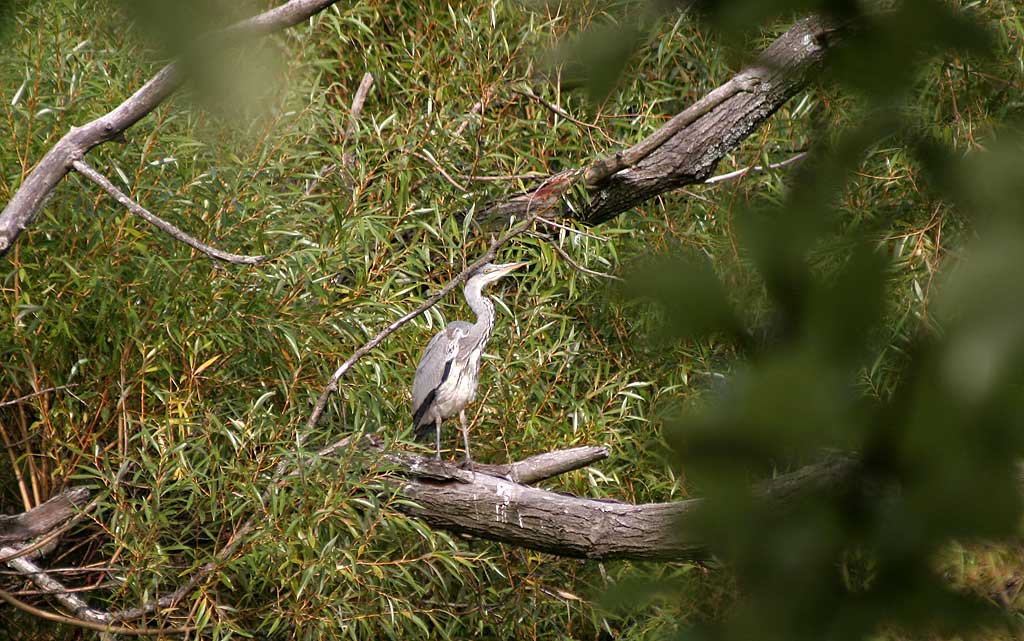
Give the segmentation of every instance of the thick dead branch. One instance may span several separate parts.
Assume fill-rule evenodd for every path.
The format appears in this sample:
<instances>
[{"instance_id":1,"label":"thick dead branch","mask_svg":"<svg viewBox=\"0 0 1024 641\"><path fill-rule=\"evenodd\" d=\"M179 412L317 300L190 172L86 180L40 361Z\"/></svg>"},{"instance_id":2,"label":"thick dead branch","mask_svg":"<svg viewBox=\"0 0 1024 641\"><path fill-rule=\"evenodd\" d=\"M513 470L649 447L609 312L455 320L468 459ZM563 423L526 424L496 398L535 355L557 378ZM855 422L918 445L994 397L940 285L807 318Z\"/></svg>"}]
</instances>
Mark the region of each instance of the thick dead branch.
<instances>
[{"instance_id":1,"label":"thick dead branch","mask_svg":"<svg viewBox=\"0 0 1024 641\"><path fill-rule=\"evenodd\" d=\"M8 592L0 589L0 599L12 606L42 619L73 626L94 630L110 635L141 636L151 636L164 637L170 635L180 636L194 632L199 628L189 626L174 628L129 628L106 623L99 623L79 618L65 616L37 608L21 601Z\"/></svg>"},{"instance_id":2,"label":"thick dead branch","mask_svg":"<svg viewBox=\"0 0 1024 641\"><path fill-rule=\"evenodd\" d=\"M177 62L166 66L126 101L108 113L80 127L73 127L40 161L28 175L0 214L0 257L9 251L20 235L35 219L45 200L60 181L72 168L74 162L80 160L94 147L122 136L125 131L152 111L179 87L183 79L181 67ZM338 0L291 0L283 5L206 36L221 45L269 33L296 25L329 6Z\"/></svg>"},{"instance_id":3,"label":"thick dead branch","mask_svg":"<svg viewBox=\"0 0 1024 641\"><path fill-rule=\"evenodd\" d=\"M824 18L814 16L801 20L777 39L750 65L634 146L586 166L556 174L547 181L546 204L568 215L567 208L559 206L561 199L569 196L571 188L582 185L587 190L587 202L577 203L572 216L588 224L598 224L662 193L690 184L703 182L711 176L719 161L766 121L770 116L806 85L813 72L823 61L831 42L828 36L836 30L833 24ZM476 218L485 228L523 217L528 198L536 206L540 200L535 193L516 195L480 210Z\"/></svg>"},{"instance_id":4,"label":"thick dead branch","mask_svg":"<svg viewBox=\"0 0 1024 641\"><path fill-rule=\"evenodd\" d=\"M33 509L15 516L0 515L0 544L15 543L46 534L74 515L76 511L84 507L88 501L90 493L87 488L74 488L65 491Z\"/></svg>"},{"instance_id":5,"label":"thick dead branch","mask_svg":"<svg viewBox=\"0 0 1024 641\"><path fill-rule=\"evenodd\" d=\"M521 461L502 465L476 464L474 469L493 476L509 478L519 483L528 484L546 480L573 470L585 467L609 456L609 450L603 446L582 446L580 447L535 455Z\"/></svg>"},{"instance_id":6,"label":"thick dead branch","mask_svg":"<svg viewBox=\"0 0 1024 641\"><path fill-rule=\"evenodd\" d=\"M801 152L785 160L769 164L765 166L756 165L743 168L723 174L717 175L707 179L703 184L712 184L742 177L751 172L759 172L772 171L800 161L806 157L808 152Z\"/></svg>"},{"instance_id":7,"label":"thick dead branch","mask_svg":"<svg viewBox=\"0 0 1024 641\"><path fill-rule=\"evenodd\" d=\"M86 601L38 565L29 556L39 546L56 537L83 514L94 503L87 503L91 492L85 487L69 489L30 511L14 516L0 516L0 559L57 601L74 616L64 616L36 608L20 601L7 592L0 589L0 599L18 608L45 619L105 632L141 636L185 633L196 629L191 627L170 629L164 628L127 628L116 625L117 617L109 612L91 607ZM45 536L44 540L16 545L9 544Z\"/></svg>"},{"instance_id":8,"label":"thick dead branch","mask_svg":"<svg viewBox=\"0 0 1024 641\"><path fill-rule=\"evenodd\" d=\"M702 499L636 505L614 501L582 498L532 487L478 470L472 472L424 458L404 454L388 458L410 479L401 487L401 493L417 504L404 510L424 520L433 527L564 556L597 559L623 558L641 560L700 560L708 557L708 543L688 536L687 521L703 503ZM763 483L755 490L763 499L783 506L806 493L837 485L849 479L857 464L855 459L834 455L825 461ZM544 455L567 462L581 455L578 448Z\"/></svg>"},{"instance_id":9,"label":"thick dead branch","mask_svg":"<svg viewBox=\"0 0 1024 641\"><path fill-rule=\"evenodd\" d=\"M353 442L349 437L317 454L323 458L351 445L372 457L383 457L399 492L416 504L401 508L433 527L563 556L594 559L701 560L709 555L707 542L695 539L688 522L704 503L701 499L637 505L615 501L583 498L526 485L592 464L609 456L605 447L580 447L537 455L510 465L479 465L472 472L449 463L407 452L384 450L380 440L365 436ZM54 596L86 627L111 626L172 607L219 567L258 526L251 516L210 561L170 594L146 604L114 613L94 609L28 559L15 558L7 563ZM809 492L820 491L848 481L856 470L857 459L834 454L823 462L761 484L755 491L762 499L782 507ZM70 496L87 496L82 488L69 491ZM18 549L0 547L0 552L14 552ZM12 518L24 521L27 514Z\"/></svg>"}]
</instances>

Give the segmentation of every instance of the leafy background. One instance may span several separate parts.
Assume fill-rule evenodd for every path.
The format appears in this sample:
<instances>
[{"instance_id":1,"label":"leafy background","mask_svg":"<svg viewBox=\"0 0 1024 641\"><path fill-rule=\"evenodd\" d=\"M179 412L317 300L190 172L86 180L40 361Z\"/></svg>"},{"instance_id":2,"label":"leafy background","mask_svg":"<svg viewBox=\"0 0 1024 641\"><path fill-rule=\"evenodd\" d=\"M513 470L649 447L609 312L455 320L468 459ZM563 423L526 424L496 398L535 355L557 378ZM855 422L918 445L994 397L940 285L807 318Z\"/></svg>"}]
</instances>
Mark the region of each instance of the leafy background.
<instances>
[{"instance_id":1,"label":"leafy background","mask_svg":"<svg viewBox=\"0 0 1024 641\"><path fill-rule=\"evenodd\" d=\"M790 6L721 2L707 18L630 3L345 3L215 63L203 50L183 52L197 81L130 130L127 144L98 147L89 161L151 210L227 251L271 254L274 259L253 269L216 265L147 227L79 177L69 176L0 267L0 401L60 387L0 411L5 449L0 484L5 511L22 511L69 484L89 483L110 492L92 522L75 532L47 564L80 568L63 576L98 606L121 608L164 593L208 559L232 529L256 512L263 530L178 610L149 624L213 623L216 636L446 638L750 638L751 625L762 638L944 638L982 620L988 637L1013 638L1020 615L1021 560L1013 465L1019 453L1020 184L1024 30L1019 6L1008 1L961 3L964 18L984 27L984 38L922 1L880 20L820 84L795 98L719 167L726 171L816 147L822 159L797 172L766 172L664 196L584 235L557 231L556 241L581 264L634 279L621 288L577 272L542 239L524 237L502 252L502 260L529 259L531 268L497 288L499 317L471 418L478 458L494 462L578 444L607 443L612 459L552 482L552 489L639 502L712 495L722 507L702 522L723 562L706 565L575 561L434 532L397 511L380 469L347 459L317 464L261 501L267 478L282 457L294 456L294 439L334 367L391 320L419 304L487 246L459 215L530 183L530 173L557 171L630 143L718 84L791 23ZM3 18L7 54L0 59L0 199L7 201L25 173L68 128L103 114L144 83L195 29L247 13L189 3L143 7L70 0L20 3ZM310 447L362 429L402 443L409 437L409 386L419 352L439 325L468 313L454 297L394 335L350 371ZM788 520L759 508L746 491L748 481L814 460L824 445L865 452L863 473L879 494L813 497ZM625 45L623 75L592 73L594 34ZM62 639L82 634L3 609L0 626ZM376 78L354 136L345 137L352 95L364 71ZM569 120L516 90L540 96L573 116ZM122 485L112 481L124 461L134 463Z\"/></svg>"}]
</instances>

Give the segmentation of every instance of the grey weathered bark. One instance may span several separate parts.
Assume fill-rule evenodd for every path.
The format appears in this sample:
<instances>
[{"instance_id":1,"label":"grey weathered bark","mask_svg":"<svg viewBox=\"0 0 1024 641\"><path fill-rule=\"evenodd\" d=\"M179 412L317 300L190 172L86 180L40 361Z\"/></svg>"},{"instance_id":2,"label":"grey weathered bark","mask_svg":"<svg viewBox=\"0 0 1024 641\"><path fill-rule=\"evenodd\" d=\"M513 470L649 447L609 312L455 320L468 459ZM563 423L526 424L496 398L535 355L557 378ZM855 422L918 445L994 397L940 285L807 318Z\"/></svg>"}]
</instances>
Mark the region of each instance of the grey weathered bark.
<instances>
[{"instance_id":1,"label":"grey weathered bark","mask_svg":"<svg viewBox=\"0 0 1024 641\"><path fill-rule=\"evenodd\" d=\"M640 505L575 497L524 485L591 462L606 455L602 449L550 453L514 465L512 469L485 468L472 473L404 454L386 454L401 492L417 504L405 509L435 527L565 556L599 559L612 558L679 560L704 558L707 554L706 542L683 538L683 525L701 505L700 500ZM494 206L484 214L507 222L509 215L521 219L553 209L572 188L582 185L589 191L589 201L576 215L588 223L598 223L660 193L706 179L720 160L805 85L812 70L824 57L829 24L818 17L801 21L772 44L750 67L636 146L590 166L552 176L538 189ZM116 137L155 108L181 84L177 65L169 65L121 106L85 126L72 129L36 166L0 215L0 256L7 252L24 229L32 223L46 197L72 166L94 147ZM765 499L785 504L808 489L844 482L855 468L855 460L836 458L766 484L760 489ZM227 33L231 36L262 33L290 25L331 4L335 0L294 0ZM129 620L175 603L216 567L210 563L170 595L134 609L112 614L113 620ZM257 525L249 518L220 552L230 554ZM333 388L351 361L337 371L309 420L314 426ZM48 577L31 569L44 582Z\"/></svg>"},{"instance_id":2,"label":"grey weathered bark","mask_svg":"<svg viewBox=\"0 0 1024 641\"><path fill-rule=\"evenodd\" d=\"M421 465L437 465L433 461L406 457L407 463L402 469L411 476L400 491L417 505L403 509L434 527L562 556L595 559L622 559L676 561L704 559L708 557L708 543L685 533L693 531L687 525L703 504L703 498L663 503L635 504L578 497L515 483L508 479L477 472L451 470L447 479L426 478L416 470ZM807 493L839 485L849 480L857 465L856 459L835 455L822 462L764 482L755 489L759 498L782 507ZM550 455L567 455L571 450Z\"/></svg>"},{"instance_id":3,"label":"grey weathered bark","mask_svg":"<svg viewBox=\"0 0 1024 641\"><path fill-rule=\"evenodd\" d=\"M610 500L584 498L527 485L589 465L609 456L605 447L587 446L545 453L508 465L478 465L473 471L406 452L384 450L379 442L366 436L355 445L370 456L383 458L389 464L399 492L416 504L401 508L434 527L563 556L595 559L696 560L708 557L707 542L684 536L687 522L703 504L703 499L644 504L633 504ZM821 462L760 484L756 489L757 496L781 507L807 493L839 485L849 479L857 464L856 458L834 455ZM75 488L33 511L0 522L7 542L22 540L48 532L71 516L89 494L84 488ZM117 613L113 620L136 618Z\"/></svg>"},{"instance_id":4,"label":"grey weathered bark","mask_svg":"<svg viewBox=\"0 0 1024 641\"><path fill-rule=\"evenodd\" d=\"M166 66L122 104L106 114L80 127L72 127L29 173L0 214L0 257L10 250L22 232L31 225L48 196L61 180L72 168L74 162L80 160L94 147L119 137L129 128L151 112L178 88L183 80L179 63L171 63ZM295 25L336 2L338 0L291 0L280 6L211 34L221 44L258 36Z\"/></svg>"},{"instance_id":5,"label":"grey weathered bark","mask_svg":"<svg viewBox=\"0 0 1024 641\"><path fill-rule=\"evenodd\" d=\"M62 524L87 503L90 493L86 488L74 488L65 491L31 510L14 516L0 515L0 544L15 543L46 534Z\"/></svg>"},{"instance_id":6,"label":"grey weathered bark","mask_svg":"<svg viewBox=\"0 0 1024 641\"><path fill-rule=\"evenodd\" d=\"M435 527L559 555L592 559L699 560L708 557L707 543L684 535L687 522L704 504L701 499L637 505L608 500L582 498L524 485L589 465L608 456L607 448L587 446L540 454L509 465L478 465L475 471L405 452L384 450L379 440L364 436L354 444L368 456L387 461L398 492L415 503L401 508ZM74 616L67 617L32 608L0 589L0 598L45 618L99 630L134 635L186 632L193 628L168 630L130 629L117 625L175 605L216 569L257 527L252 516L231 537L215 557L172 592L150 602L121 611L109 611L96 608L28 558L18 556L28 545L0 545L0 554L9 566L54 597ZM834 456L823 462L767 482L756 490L762 499L782 506L805 493L844 482L856 468L856 459ZM85 488L73 488L23 515L0 517L0 541L17 542L55 530L75 514L90 495ZM351 436L319 452L318 457L328 457L353 443Z\"/></svg>"},{"instance_id":7,"label":"grey weathered bark","mask_svg":"<svg viewBox=\"0 0 1024 641\"><path fill-rule=\"evenodd\" d=\"M476 472L472 481L442 482L416 478L403 485L402 494L416 503L416 507L404 508L406 512L422 519L432 527L475 536L562 556L595 559L623 558L641 560L699 560L708 556L706 543L681 536L680 523L702 503L699 499L668 503L634 504L577 497L514 483L509 480Z\"/></svg>"},{"instance_id":8,"label":"grey weathered bark","mask_svg":"<svg viewBox=\"0 0 1024 641\"><path fill-rule=\"evenodd\" d=\"M18 549L14 547L0 546L0 556L8 557L13 556L7 563L10 567L31 580L41 589L50 593L66 608L78 618L84 621L101 624L109 624L113 621L109 613L90 607L86 601L55 579L31 560L23 557L17 557Z\"/></svg>"},{"instance_id":9,"label":"grey weathered bark","mask_svg":"<svg viewBox=\"0 0 1024 641\"><path fill-rule=\"evenodd\" d=\"M549 178L542 189L491 204L477 213L476 220L486 227L524 217L532 208L545 205L588 224L598 224L664 192L707 180L723 157L735 148L793 96L806 86L813 73L823 62L836 28L827 18L813 16L801 20L778 38L749 66L634 146L581 168L566 171ZM571 189L582 185L587 192L586 202L574 202L574 213L558 203L564 197L572 199Z\"/></svg>"}]
</instances>

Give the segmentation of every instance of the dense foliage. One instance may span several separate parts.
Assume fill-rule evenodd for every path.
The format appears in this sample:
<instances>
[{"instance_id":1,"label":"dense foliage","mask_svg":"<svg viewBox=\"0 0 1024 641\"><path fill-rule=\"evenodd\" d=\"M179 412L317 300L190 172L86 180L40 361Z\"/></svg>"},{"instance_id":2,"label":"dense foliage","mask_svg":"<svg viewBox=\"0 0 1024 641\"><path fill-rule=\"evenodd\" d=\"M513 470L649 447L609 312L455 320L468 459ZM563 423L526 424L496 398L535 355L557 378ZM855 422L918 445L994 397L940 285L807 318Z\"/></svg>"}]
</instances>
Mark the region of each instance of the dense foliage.
<instances>
[{"instance_id":1,"label":"dense foliage","mask_svg":"<svg viewBox=\"0 0 1024 641\"><path fill-rule=\"evenodd\" d=\"M563 250L589 268L634 278L626 289L578 272L543 239L524 235L500 255L532 266L499 288L498 322L471 419L477 458L498 461L576 444L607 443L612 459L549 484L563 491L640 502L706 494L718 502L702 524L724 564L583 563L434 532L400 513L377 468L343 458L310 466L262 500L269 476L282 459L295 458L295 438L332 369L379 329L414 307L487 247L460 214L529 183L531 173L559 170L632 142L725 79L791 20L755 2L720 3L710 19L622 4L342 2L305 24L234 53L222 64L190 57L198 81L130 130L126 144L102 145L89 160L148 208L227 251L271 254L271 262L251 268L217 265L137 220L81 178L69 176L0 267L0 402L50 390L1 409L0 506L21 512L69 484L90 483L107 494L99 510L45 562L83 569L63 577L99 607L122 608L169 591L211 557L239 523L258 513L261 530L182 606L147 625L213 624L216 638L252 634L284 638L661 638L700 623L711 637L817 638L949 633L958 612L1019 615L1018 505L1014 465L1021 451L1019 399L1021 284L1021 91L1024 87L1024 19L1014 1L967 3L956 20L923 1L880 19L821 83L795 99L721 167L722 171L785 158L812 145L822 156L800 172L763 172L666 196L586 234L555 232ZM155 38L153 24L193 24L185 17L115 11L99 0L26 3L6 19L0 71L0 201L6 202L30 167L70 127L101 115L152 76L178 40ZM389 339L349 372L309 448L354 431L377 432L398 446L410 436L409 385L421 348L440 324L468 313L454 296ZM860 451L869 492L814 496L787 518L759 508L748 481L816 459L824 446ZM623 73L562 82L553 60L593 68L593 33L617 34ZM0 628L48 631L54 639L78 634L3 608ZM376 82L351 136L348 105L364 71Z\"/></svg>"}]
</instances>

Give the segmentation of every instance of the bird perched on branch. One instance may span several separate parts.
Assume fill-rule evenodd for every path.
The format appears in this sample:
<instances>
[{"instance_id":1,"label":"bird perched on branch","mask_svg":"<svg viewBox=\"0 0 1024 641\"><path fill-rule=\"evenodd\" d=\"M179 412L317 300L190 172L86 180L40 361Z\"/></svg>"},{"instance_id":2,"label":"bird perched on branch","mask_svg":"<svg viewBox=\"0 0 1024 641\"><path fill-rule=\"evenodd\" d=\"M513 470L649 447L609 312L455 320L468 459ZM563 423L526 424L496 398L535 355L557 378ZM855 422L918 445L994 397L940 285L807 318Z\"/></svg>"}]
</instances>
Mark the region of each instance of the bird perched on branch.
<instances>
[{"instance_id":1,"label":"bird perched on branch","mask_svg":"<svg viewBox=\"0 0 1024 641\"><path fill-rule=\"evenodd\" d=\"M472 274L464 286L465 299L477 316L476 322L453 321L430 340L417 367L412 390L414 429L417 439L428 437L432 427L435 435L436 457L440 460L440 427L443 420L458 414L461 424L467 465L472 465L465 409L476 397L481 356L493 329L494 311L492 300L482 294L482 289L528 263L519 262L502 264L485 264Z\"/></svg>"}]
</instances>

